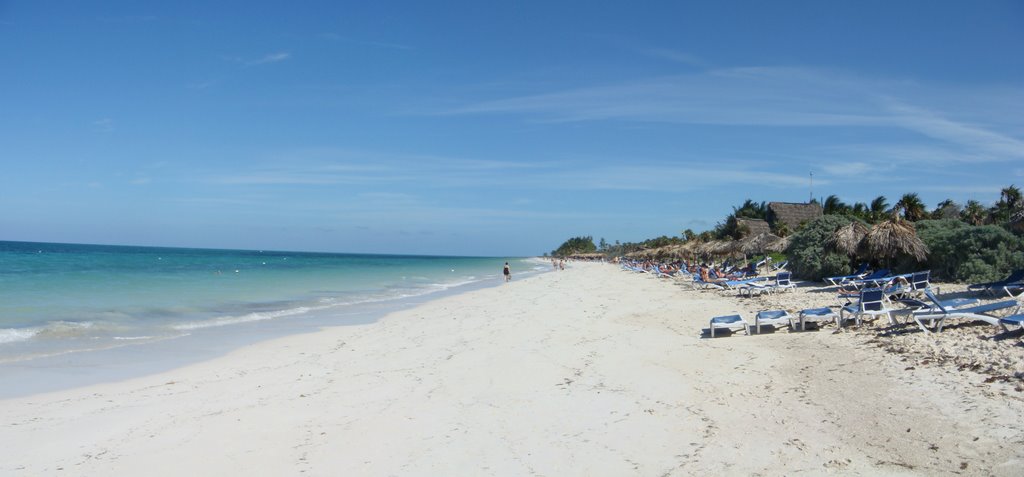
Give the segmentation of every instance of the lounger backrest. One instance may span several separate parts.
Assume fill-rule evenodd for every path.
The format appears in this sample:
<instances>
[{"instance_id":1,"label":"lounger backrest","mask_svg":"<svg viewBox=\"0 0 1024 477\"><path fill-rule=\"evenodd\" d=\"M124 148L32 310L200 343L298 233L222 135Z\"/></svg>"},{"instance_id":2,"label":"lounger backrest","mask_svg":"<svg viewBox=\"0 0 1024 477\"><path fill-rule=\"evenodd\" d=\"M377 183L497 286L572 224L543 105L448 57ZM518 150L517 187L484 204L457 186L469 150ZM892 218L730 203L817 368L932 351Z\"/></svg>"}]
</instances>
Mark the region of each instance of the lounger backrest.
<instances>
[{"instance_id":1,"label":"lounger backrest","mask_svg":"<svg viewBox=\"0 0 1024 477\"><path fill-rule=\"evenodd\" d=\"M864 278L865 280L872 279L882 278L888 276L891 270L888 269L880 269L870 274Z\"/></svg>"},{"instance_id":2,"label":"lounger backrest","mask_svg":"<svg viewBox=\"0 0 1024 477\"><path fill-rule=\"evenodd\" d=\"M776 319L786 316L786 311L782 310L771 310L769 311L762 311L757 314L757 318L765 320Z\"/></svg>"},{"instance_id":3,"label":"lounger backrest","mask_svg":"<svg viewBox=\"0 0 1024 477\"><path fill-rule=\"evenodd\" d=\"M782 286L786 286L790 285L791 279L791 272L781 272L776 275L776 284Z\"/></svg>"},{"instance_id":4,"label":"lounger backrest","mask_svg":"<svg viewBox=\"0 0 1024 477\"><path fill-rule=\"evenodd\" d=\"M877 289L867 289L862 291L860 297L860 306L863 311L879 311L884 309L884 295L883 290L875 288Z\"/></svg>"},{"instance_id":5,"label":"lounger backrest","mask_svg":"<svg viewBox=\"0 0 1024 477\"><path fill-rule=\"evenodd\" d=\"M930 277L930 270L926 271L914 273L911 278L911 284L913 290L923 290L929 287Z\"/></svg>"},{"instance_id":6,"label":"lounger backrest","mask_svg":"<svg viewBox=\"0 0 1024 477\"><path fill-rule=\"evenodd\" d=\"M947 313L946 308L942 304L940 300L929 290L925 290L925 296L943 313Z\"/></svg>"}]
</instances>

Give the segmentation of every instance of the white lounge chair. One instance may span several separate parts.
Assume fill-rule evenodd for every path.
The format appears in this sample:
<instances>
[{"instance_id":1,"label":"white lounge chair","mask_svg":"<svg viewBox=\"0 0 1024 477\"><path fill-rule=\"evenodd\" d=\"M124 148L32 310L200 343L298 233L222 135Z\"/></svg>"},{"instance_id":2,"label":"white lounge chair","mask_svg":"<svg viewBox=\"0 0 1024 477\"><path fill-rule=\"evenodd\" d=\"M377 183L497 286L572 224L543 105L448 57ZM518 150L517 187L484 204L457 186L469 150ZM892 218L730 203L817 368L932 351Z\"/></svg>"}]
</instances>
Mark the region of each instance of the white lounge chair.
<instances>
[{"instance_id":1,"label":"white lounge chair","mask_svg":"<svg viewBox=\"0 0 1024 477\"><path fill-rule=\"evenodd\" d=\"M761 334L761 325L770 325L777 329L781 325L787 325L790 323L791 317L786 310L770 310L758 312L755 318L755 327L757 334Z\"/></svg>"},{"instance_id":2,"label":"white lounge chair","mask_svg":"<svg viewBox=\"0 0 1024 477\"><path fill-rule=\"evenodd\" d=\"M820 308L804 309L799 313L798 317L790 317L790 327L797 330L797 323L799 326L799 330L804 332L806 323L811 322L831 321L838 319L838 315L831 309L827 307Z\"/></svg>"},{"instance_id":3,"label":"white lounge chair","mask_svg":"<svg viewBox=\"0 0 1024 477\"><path fill-rule=\"evenodd\" d=\"M1024 328L1024 314L1016 314L1007 316L1000 318L999 322L1001 327L1006 331L1010 331L1007 325L1015 325L1021 328Z\"/></svg>"},{"instance_id":4,"label":"white lounge chair","mask_svg":"<svg viewBox=\"0 0 1024 477\"><path fill-rule=\"evenodd\" d=\"M940 332L948 319L963 319L973 321L982 321L995 326L1002 326L1001 318L995 315L994 312L1015 308L1019 311L1021 307L1020 303L1015 300L1010 300L960 308L948 308L930 292L926 291L925 295L933 304L932 308L913 312L911 316L923 331L927 333Z\"/></svg>"},{"instance_id":5,"label":"white lounge chair","mask_svg":"<svg viewBox=\"0 0 1024 477\"><path fill-rule=\"evenodd\" d=\"M853 319L857 325L861 325L863 316L876 317L882 315L887 316L890 324L895 325L897 323L892 314L892 310L888 308L888 301L886 291L880 288L861 290L857 303L845 306L840 309L840 313L836 320L837 327L841 327L844 320Z\"/></svg>"},{"instance_id":6,"label":"white lounge chair","mask_svg":"<svg viewBox=\"0 0 1024 477\"><path fill-rule=\"evenodd\" d=\"M749 325L738 313L733 315L720 316L711 318L709 327L710 333L710 337L714 338L716 329L727 329L731 330L741 328L749 335Z\"/></svg>"},{"instance_id":7,"label":"white lounge chair","mask_svg":"<svg viewBox=\"0 0 1024 477\"><path fill-rule=\"evenodd\" d=\"M797 286L791 281L792 273L790 272L779 272L775 277L775 283L772 285L775 290L785 291L790 290L794 290Z\"/></svg>"}]
</instances>

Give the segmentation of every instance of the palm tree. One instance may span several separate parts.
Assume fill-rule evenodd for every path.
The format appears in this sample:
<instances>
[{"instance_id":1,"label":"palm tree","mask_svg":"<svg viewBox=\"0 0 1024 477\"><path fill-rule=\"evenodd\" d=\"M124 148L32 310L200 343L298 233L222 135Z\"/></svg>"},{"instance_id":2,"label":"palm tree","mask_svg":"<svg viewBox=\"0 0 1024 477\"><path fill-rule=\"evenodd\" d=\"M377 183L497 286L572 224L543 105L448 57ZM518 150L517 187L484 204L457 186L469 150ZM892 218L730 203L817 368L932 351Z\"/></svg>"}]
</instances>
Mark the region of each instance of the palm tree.
<instances>
[{"instance_id":1,"label":"palm tree","mask_svg":"<svg viewBox=\"0 0 1024 477\"><path fill-rule=\"evenodd\" d=\"M925 204L922 202L917 193L909 193L902 196L893 209L893 214L895 215L902 211L904 219L913 222L926 218L927 214Z\"/></svg>"},{"instance_id":2,"label":"palm tree","mask_svg":"<svg viewBox=\"0 0 1024 477\"><path fill-rule=\"evenodd\" d=\"M950 199L947 199L937 204L931 215L932 219L954 219L959 217L960 213L960 206Z\"/></svg>"},{"instance_id":3,"label":"palm tree","mask_svg":"<svg viewBox=\"0 0 1024 477\"><path fill-rule=\"evenodd\" d=\"M986 209L977 200L968 200L960 214L961 220L972 225L978 226L984 223L986 216Z\"/></svg>"},{"instance_id":4,"label":"palm tree","mask_svg":"<svg viewBox=\"0 0 1024 477\"><path fill-rule=\"evenodd\" d=\"M870 211L870 221L875 222L882 218L889 207L887 200L885 196L878 196L871 202L869 207Z\"/></svg>"},{"instance_id":5,"label":"palm tree","mask_svg":"<svg viewBox=\"0 0 1024 477\"><path fill-rule=\"evenodd\" d=\"M1001 190L1000 201L1006 204L1008 208L1013 209L1019 207L1022 202L1022 193L1020 189L1013 185Z\"/></svg>"},{"instance_id":6,"label":"palm tree","mask_svg":"<svg viewBox=\"0 0 1024 477\"><path fill-rule=\"evenodd\" d=\"M995 224L999 225L1006 224L1020 209L1024 208L1024 200L1022 200L1022 194L1020 189L1012 185L1001 190L1000 199L990 210L990 221Z\"/></svg>"},{"instance_id":7,"label":"palm tree","mask_svg":"<svg viewBox=\"0 0 1024 477\"><path fill-rule=\"evenodd\" d=\"M825 200L823 206L823 213L826 215L837 215L842 214L850 208L835 195L830 195Z\"/></svg>"},{"instance_id":8,"label":"palm tree","mask_svg":"<svg viewBox=\"0 0 1024 477\"><path fill-rule=\"evenodd\" d=\"M858 202L853 205L851 210L852 214L857 217L862 219L867 220L870 213L868 207L868 205L862 202Z\"/></svg>"},{"instance_id":9,"label":"palm tree","mask_svg":"<svg viewBox=\"0 0 1024 477\"><path fill-rule=\"evenodd\" d=\"M742 205L738 208L734 207L733 215L738 218L767 219L767 206L765 202L758 203L753 201L750 199L746 199Z\"/></svg>"}]
</instances>

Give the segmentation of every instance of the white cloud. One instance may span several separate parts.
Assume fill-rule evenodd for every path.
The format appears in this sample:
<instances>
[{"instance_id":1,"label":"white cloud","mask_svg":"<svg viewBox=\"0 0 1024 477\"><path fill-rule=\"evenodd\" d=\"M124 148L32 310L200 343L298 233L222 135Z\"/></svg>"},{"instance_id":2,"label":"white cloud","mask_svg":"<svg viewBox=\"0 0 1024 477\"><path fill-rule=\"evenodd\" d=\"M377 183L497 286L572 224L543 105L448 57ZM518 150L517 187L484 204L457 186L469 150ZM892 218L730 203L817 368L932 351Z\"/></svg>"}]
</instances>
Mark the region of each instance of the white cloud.
<instances>
[{"instance_id":1,"label":"white cloud","mask_svg":"<svg viewBox=\"0 0 1024 477\"><path fill-rule=\"evenodd\" d=\"M92 124L93 128L96 132L105 133L109 133L114 131L114 120L110 118L102 118L93 121Z\"/></svg>"},{"instance_id":2,"label":"white cloud","mask_svg":"<svg viewBox=\"0 0 1024 477\"><path fill-rule=\"evenodd\" d=\"M271 53L266 55L261 58L254 60L244 61L245 66L253 66L266 64L279 62L287 60L291 57L290 53L286 52L277 52L275 53Z\"/></svg>"},{"instance_id":3,"label":"white cloud","mask_svg":"<svg viewBox=\"0 0 1024 477\"><path fill-rule=\"evenodd\" d=\"M931 147L953 148L946 157L959 162L997 162L1024 158L1024 142L1012 118L1000 124L980 124L954 118L960 116L971 118L983 116L984 112L971 109L949 111L919 104L948 103L943 97L949 95L966 95L961 91L941 91L936 88L921 88L910 82L867 79L848 74L807 68L751 67L722 69L691 74L651 78L616 84L581 88L478 102L438 113L443 115L496 114L520 114L535 120L551 122L625 121L733 126L874 128L916 133L932 141ZM1024 96L1018 91L994 88L1011 102L1020 102ZM992 104L991 94L978 93L988 104ZM972 108L969 104L959 103L960 108Z\"/></svg>"},{"instance_id":4,"label":"white cloud","mask_svg":"<svg viewBox=\"0 0 1024 477\"><path fill-rule=\"evenodd\" d=\"M643 53L649 56L663 59L679 63L686 64L697 67L707 67L708 63L696 55L669 49L659 48L653 48L642 51Z\"/></svg>"}]
</instances>

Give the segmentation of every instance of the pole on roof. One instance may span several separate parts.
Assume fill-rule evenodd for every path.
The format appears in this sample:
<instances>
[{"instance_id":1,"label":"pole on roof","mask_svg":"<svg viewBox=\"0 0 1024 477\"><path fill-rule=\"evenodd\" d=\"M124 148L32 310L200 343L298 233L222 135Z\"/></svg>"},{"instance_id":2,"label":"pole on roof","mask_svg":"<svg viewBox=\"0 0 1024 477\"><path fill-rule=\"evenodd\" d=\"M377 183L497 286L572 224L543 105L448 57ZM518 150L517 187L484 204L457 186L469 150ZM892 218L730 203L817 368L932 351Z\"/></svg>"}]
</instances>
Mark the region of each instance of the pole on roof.
<instances>
[{"instance_id":1,"label":"pole on roof","mask_svg":"<svg viewBox=\"0 0 1024 477\"><path fill-rule=\"evenodd\" d=\"M809 203L813 202L813 171L810 171L810 186Z\"/></svg>"}]
</instances>

